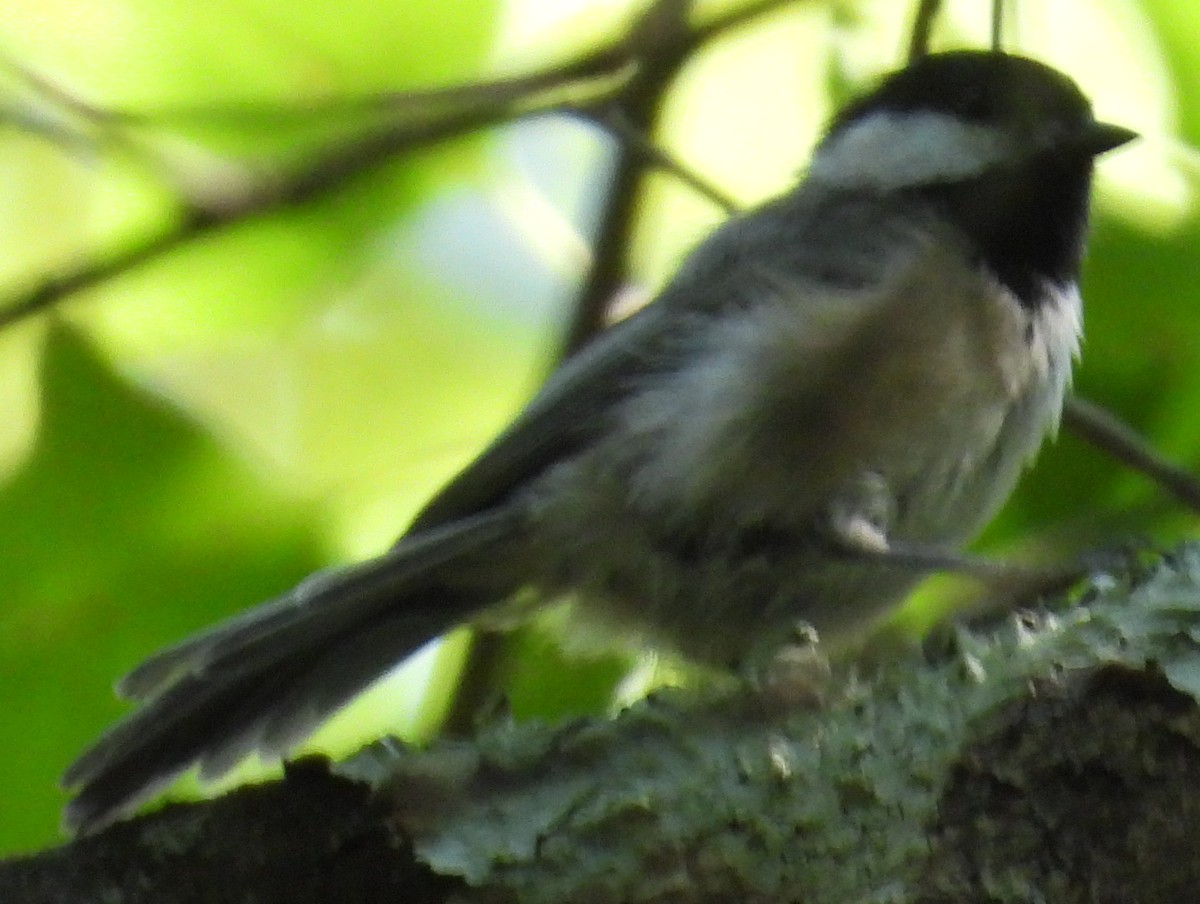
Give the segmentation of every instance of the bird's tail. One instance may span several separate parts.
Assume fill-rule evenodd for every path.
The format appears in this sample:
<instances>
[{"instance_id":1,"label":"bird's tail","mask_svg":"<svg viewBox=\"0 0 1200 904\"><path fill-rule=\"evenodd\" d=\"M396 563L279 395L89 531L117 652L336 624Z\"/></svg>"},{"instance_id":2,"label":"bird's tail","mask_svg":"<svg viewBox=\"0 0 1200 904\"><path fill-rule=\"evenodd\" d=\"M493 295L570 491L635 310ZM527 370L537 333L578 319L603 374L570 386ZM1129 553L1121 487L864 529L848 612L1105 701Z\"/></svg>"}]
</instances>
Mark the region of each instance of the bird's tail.
<instances>
[{"instance_id":1,"label":"bird's tail","mask_svg":"<svg viewBox=\"0 0 1200 904\"><path fill-rule=\"evenodd\" d=\"M253 750L281 757L326 718L394 664L508 590L497 580L493 595L437 578L451 566L487 553L512 532L513 514L503 508L407 537L387 554L347 569L316 574L286 594L151 657L117 684L119 693L143 706L112 728L66 770L62 784L78 792L65 811L64 824L75 832L98 828L135 805L194 764L199 764L202 777L216 778Z\"/></svg>"}]
</instances>

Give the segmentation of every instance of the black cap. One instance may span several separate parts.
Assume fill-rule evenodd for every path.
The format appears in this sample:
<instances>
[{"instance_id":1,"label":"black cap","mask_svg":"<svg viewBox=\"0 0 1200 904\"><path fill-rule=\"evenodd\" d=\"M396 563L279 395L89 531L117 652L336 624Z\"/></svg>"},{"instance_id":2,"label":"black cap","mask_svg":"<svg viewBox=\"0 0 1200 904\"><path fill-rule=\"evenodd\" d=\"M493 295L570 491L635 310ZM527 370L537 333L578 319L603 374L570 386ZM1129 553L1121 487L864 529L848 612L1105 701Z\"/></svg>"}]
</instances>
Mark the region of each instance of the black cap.
<instances>
[{"instance_id":1,"label":"black cap","mask_svg":"<svg viewBox=\"0 0 1200 904\"><path fill-rule=\"evenodd\" d=\"M1048 136L1098 155L1135 138L1135 133L1122 127L1095 122L1089 101L1072 79L1054 68L1029 58L992 51L956 51L929 55L889 76L874 90L840 112L829 129L830 138L860 119L878 112L921 112L942 113L968 123L994 127L1019 136L1024 133L1039 144Z\"/></svg>"}]
</instances>

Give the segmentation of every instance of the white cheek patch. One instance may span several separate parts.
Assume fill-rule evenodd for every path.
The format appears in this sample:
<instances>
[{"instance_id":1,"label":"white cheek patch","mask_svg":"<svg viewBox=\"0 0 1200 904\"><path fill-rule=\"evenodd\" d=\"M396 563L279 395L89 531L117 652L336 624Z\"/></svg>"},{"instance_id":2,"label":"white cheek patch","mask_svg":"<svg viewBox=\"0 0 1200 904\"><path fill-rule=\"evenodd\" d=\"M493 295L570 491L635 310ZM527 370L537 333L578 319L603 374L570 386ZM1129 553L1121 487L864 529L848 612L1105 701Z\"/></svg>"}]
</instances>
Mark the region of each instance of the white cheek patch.
<instances>
[{"instance_id":1,"label":"white cheek patch","mask_svg":"<svg viewBox=\"0 0 1200 904\"><path fill-rule=\"evenodd\" d=\"M974 176L1012 156L1013 150L1009 141L993 128L966 122L946 114L929 111L898 113L880 111L850 125L820 146L813 158L808 175L810 180L841 188L872 188L885 191L937 182L953 181Z\"/></svg>"}]
</instances>

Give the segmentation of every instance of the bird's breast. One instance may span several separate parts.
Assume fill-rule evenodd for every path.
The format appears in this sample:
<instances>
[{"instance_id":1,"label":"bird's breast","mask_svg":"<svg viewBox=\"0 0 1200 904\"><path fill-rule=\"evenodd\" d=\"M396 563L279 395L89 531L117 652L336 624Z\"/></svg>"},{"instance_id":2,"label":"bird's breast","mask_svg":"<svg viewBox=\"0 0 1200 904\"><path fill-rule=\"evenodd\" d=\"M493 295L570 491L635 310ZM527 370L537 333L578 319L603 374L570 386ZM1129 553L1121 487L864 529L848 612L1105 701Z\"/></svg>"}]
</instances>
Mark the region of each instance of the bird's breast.
<instances>
[{"instance_id":1,"label":"bird's breast","mask_svg":"<svg viewBox=\"0 0 1200 904\"><path fill-rule=\"evenodd\" d=\"M1026 309L994 281L957 260L930 254L870 292L820 295L777 274L760 304L715 319L697 332L686 364L647 383L623 403L605 440L558 470L545 487L548 585L575 594L622 624L639 624L691 655L710 660L734 659L801 619L834 633L892 605L916 580L911 570L868 565L831 554L821 537L832 511L860 504L889 511L888 536L956 549L980 528L1009 494L1025 461L1057 421L1078 336L1078 298L1071 292L1051 293L1042 307ZM883 487L884 500L861 493L864 485Z\"/></svg>"},{"instance_id":2,"label":"bird's breast","mask_svg":"<svg viewBox=\"0 0 1200 904\"><path fill-rule=\"evenodd\" d=\"M821 293L783 274L766 274L762 303L714 321L697 341L690 363L628 400L615 433L631 461L625 488L634 505L666 520L723 525L770 523L797 530L822 517L839 493L859 487L864 474L880 475L893 491L900 531L914 539L960 543L973 534L1010 492L1022 466L1057 422L1079 336L1079 300L1075 291L1047 289L1045 302L1033 309L1022 305L995 280L942 248L932 245L869 292Z\"/></svg>"}]
</instances>

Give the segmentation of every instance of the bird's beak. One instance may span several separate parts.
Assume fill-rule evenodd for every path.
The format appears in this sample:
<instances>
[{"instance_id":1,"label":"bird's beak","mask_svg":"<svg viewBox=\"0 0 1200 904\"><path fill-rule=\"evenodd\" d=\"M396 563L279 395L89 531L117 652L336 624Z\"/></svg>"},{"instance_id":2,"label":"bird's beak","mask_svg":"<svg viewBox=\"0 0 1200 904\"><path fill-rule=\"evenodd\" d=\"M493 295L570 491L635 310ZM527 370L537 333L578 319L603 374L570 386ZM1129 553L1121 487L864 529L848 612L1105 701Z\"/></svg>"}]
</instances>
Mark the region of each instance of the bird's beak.
<instances>
[{"instance_id":1,"label":"bird's beak","mask_svg":"<svg viewBox=\"0 0 1200 904\"><path fill-rule=\"evenodd\" d=\"M1121 146L1138 137L1138 133L1122 126L1101 122L1093 122L1082 136L1082 143L1084 148L1093 155L1099 155Z\"/></svg>"}]
</instances>

